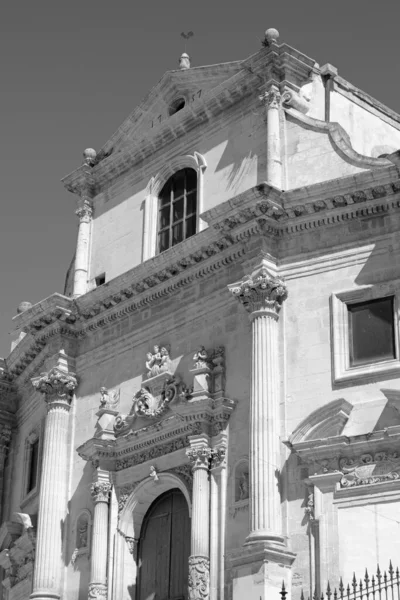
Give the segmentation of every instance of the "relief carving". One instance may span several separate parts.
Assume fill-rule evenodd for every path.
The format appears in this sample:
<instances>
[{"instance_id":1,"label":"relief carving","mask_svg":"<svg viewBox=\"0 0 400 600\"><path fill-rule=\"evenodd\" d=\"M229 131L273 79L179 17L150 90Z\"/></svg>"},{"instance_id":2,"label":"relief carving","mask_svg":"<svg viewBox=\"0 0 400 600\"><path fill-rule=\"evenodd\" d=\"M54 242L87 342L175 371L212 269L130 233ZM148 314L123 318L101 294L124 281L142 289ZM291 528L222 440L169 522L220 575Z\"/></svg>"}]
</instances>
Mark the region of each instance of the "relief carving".
<instances>
[{"instance_id":1,"label":"relief carving","mask_svg":"<svg viewBox=\"0 0 400 600\"><path fill-rule=\"evenodd\" d=\"M146 358L147 378L151 378L156 376L164 372L169 372L171 364L170 353L170 345L160 347L159 345L155 345L153 349L153 353L149 352L147 353Z\"/></svg>"},{"instance_id":2,"label":"relief carving","mask_svg":"<svg viewBox=\"0 0 400 600\"><path fill-rule=\"evenodd\" d=\"M396 480L400 478L400 456L398 452L394 451L381 451L374 454L365 453L355 458L341 458L339 461L339 469L344 475L340 482L341 488L358 486Z\"/></svg>"},{"instance_id":3,"label":"relief carving","mask_svg":"<svg viewBox=\"0 0 400 600\"><path fill-rule=\"evenodd\" d=\"M104 481L99 481L91 484L91 494L94 502L108 502L112 486L111 483Z\"/></svg>"},{"instance_id":4,"label":"relief carving","mask_svg":"<svg viewBox=\"0 0 400 600\"><path fill-rule=\"evenodd\" d=\"M107 586L103 584L94 583L90 583L88 589L88 599L91 600L106 600L107 598Z\"/></svg>"},{"instance_id":5,"label":"relief carving","mask_svg":"<svg viewBox=\"0 0 400 600\"><path fill-rule=\"evenodd\" d=\"M189 569L188 584L189 600L208 600L209 596L209 559L202 556L189 556Z\"/></svg>"},{"instance_id":6,"label":"relief carving","mask_svg":"<svg viewBox=\"0 0 400 600\"><path fill-rule=\"evenodd\" d=\"M116 471L121 470L167 454L188 446L189 446L189 440L187 436L174 440L164 445L156 446L129 457L123 458L116 461Z\"/></svg>"}]
</instances>

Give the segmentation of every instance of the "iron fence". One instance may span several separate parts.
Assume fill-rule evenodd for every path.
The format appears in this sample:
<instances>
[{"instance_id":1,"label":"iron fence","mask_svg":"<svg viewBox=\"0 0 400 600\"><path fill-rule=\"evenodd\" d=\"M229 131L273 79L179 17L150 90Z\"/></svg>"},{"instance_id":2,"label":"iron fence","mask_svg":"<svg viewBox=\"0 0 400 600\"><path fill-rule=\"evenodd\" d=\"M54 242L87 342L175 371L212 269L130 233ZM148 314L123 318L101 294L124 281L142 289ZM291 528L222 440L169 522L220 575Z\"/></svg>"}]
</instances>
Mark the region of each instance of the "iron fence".
<instances>
[{"instance_id":1,"label":"iron fence","mask_svg":"<svg viewBox=\"0 0 400 600\"><path fill-rule=\"evenodd\" d=\"M325 592L320 595L314 592L312 600L400 600L400 575L399 568L394 569L390 560L388 571L382 571L378 565L375 575L370 576L367 569L363 578L357 580L355 573L353 575L352 581L345 586L341 578L338 586L332 589L329 582L328 583ZM280 593L282 600L287 600L287 592L283 581ZM306 600L302 589L300 600ZM308 596L307 600L311 599Z\"/></svg>"}]
</instances>

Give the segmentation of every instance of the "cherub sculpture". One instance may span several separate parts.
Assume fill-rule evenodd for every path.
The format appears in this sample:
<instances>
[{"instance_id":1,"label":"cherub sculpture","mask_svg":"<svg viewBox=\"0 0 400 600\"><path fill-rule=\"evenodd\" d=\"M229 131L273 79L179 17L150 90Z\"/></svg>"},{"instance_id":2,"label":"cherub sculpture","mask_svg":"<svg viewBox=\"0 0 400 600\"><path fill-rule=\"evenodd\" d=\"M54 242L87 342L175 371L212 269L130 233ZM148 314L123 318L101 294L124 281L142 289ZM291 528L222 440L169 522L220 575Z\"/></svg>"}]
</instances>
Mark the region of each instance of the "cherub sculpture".
<instances>
[{"instance_id":1,"label":"cherub sculpture","mask_svg":"<svg viewBox=\"0 0 400 600\"><path fill-rule=\"evenodd\" d=\"M155 345L153 349L153 353L149 352L147 353L146 358L147 377L149 378L154 377L162 372L168 371L169 369L170 358L169 355L169 349L165 346L160 349L160 345Z\"/></svg>"},{"instance_id":2,"label":"cherub sculpture","mask_svg":"<svg viewBox=\"0 0 400 600\"><path fill-rule=\"evenodd\" d=\"M200 346L198 350L194 353L193 359L195 362L195 368L203 368L208 366L208 361L209 359L207 351L206 351L204 346Z\"/></svg>"},{"instance_id":3,"label":"cherub sculpture","mask_svg":"<svg viewBox=\"0 0 400 600\"><path fill-rule=\"evenodd\" d=\"M244 500L249 498L249 491L248 474L246 473L242 473L239 483L239 500Z\"/></svg>"},{"instance_id":4,"label":"cherub sculpture","mask_svg":"<svg viewBox=\"0 0 400 600\"><path fill-rule=\"evenodd\" d=\"M100 408L105 408L113 410L117 410L116 409L119 403L120 395L120 390L116 390L110 394L106 387L100 387L100 394L101 395L100 402Z\"/></svg>"}]
</instances>

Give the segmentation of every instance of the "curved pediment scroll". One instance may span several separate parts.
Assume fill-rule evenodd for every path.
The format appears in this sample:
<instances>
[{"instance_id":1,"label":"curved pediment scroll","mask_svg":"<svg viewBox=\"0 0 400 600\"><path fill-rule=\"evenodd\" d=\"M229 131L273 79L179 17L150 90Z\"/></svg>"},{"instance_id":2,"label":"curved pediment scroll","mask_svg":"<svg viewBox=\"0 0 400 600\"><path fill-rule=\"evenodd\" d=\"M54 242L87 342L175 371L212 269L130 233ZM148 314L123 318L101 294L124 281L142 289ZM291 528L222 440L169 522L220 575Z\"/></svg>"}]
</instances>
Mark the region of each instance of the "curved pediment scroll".
<instances>
[{"instance_id":1,"label":"curved pediment scroll","mask_svg":"<svg viewBox=\"0 0 400 600\"><path fill-rule=\"evenodd\" d=\"M289 438L291 444L327 438L340 435L342 432L349 418L350 413L353 408L351 403L342 398L325 405L312 412L302 421Z\"/></svg>"}]
</instances>

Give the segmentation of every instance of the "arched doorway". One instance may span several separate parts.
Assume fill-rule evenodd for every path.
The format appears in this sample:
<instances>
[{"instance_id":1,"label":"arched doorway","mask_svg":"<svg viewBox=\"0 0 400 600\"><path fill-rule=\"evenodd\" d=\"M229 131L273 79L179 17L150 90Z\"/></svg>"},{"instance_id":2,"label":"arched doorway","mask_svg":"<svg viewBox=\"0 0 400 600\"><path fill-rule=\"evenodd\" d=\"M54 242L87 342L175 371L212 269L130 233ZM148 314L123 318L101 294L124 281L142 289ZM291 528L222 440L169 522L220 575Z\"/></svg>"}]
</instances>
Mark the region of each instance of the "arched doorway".
<instances>
[{"instance_id":1,"label":"arched doorway","mask_svg":"<svg viewBox=\"0 0 400 600\"><path fill-rule=\"evenodd\" d=\"M187 600L188 564L188 559L190 551L190 520L187 502L185 497L179 489L174 488L161 495L154 501L145 515L141 529L138 552L138 600Z\"/></svg>"}]
</instances>

